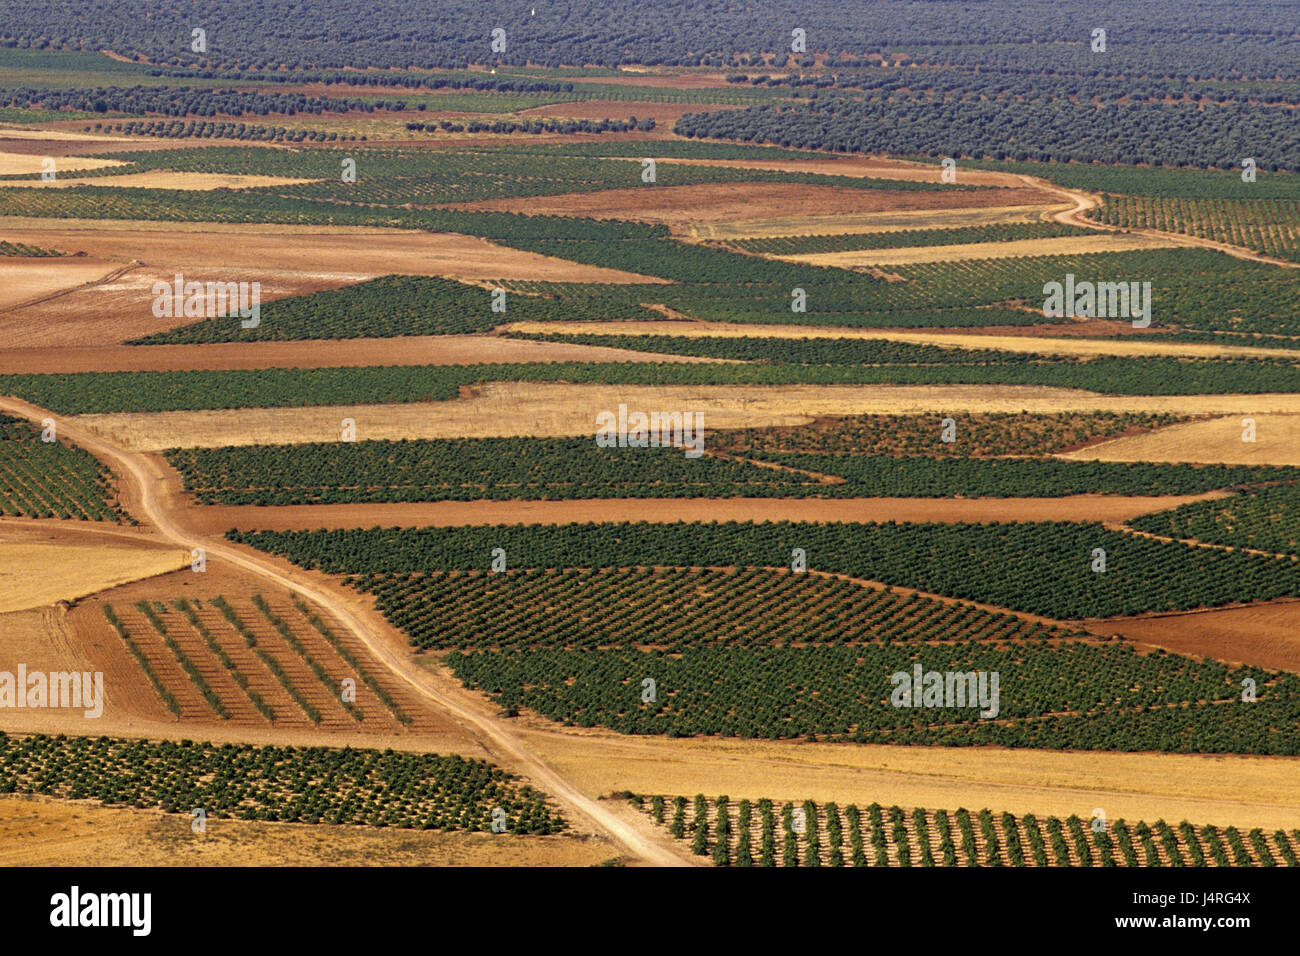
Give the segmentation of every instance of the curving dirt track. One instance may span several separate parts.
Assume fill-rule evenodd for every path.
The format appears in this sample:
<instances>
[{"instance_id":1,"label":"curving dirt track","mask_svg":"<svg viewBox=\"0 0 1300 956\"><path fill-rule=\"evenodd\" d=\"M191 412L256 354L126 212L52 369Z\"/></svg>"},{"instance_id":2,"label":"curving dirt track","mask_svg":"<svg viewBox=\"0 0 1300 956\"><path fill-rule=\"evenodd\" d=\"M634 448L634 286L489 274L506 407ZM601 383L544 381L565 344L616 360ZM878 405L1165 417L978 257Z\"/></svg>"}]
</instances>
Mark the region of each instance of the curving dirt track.
<instances>
[{"instance_id":1,"label":"curving dirt track","mask_svg":"<svg viewBox=\"0 0 1300 956\"><path fill-rule=\"evenodd\" d=\"M1073 204L1072 208L1056 213L1052 218L1059 223L1108 232L1120 232L1172 241L1180 245L1213 249L1240 259L1294 269L1300 268L1300 263L1270 257L1255 253L1237 246L1179 233L1173 233L1150 229L1126 228L1104 224L1082 215L1102 204L1099 197L1082 191L1072 190L1026 174L1015 174L1028 186L1034 186L1068 199Z\"/></svg>"},{"instance_id":2,"label":"curving dirt track","mask_svg":"<svg viewBox=\"0 0 1300 956\"><path fill-rule=\"evenodd\" d=\"M121 479L124 502L137 519L152 526L164 539L188 549L204 548L208 559L222 560L296 593L330 611L342 625L348 627L377 659L431 702L458 720L491 754L529 776L535 784L564 806L567 811L607 834L639 861L661 866L682 866L690 862L650 829L631 825L626 818L592 799L565 780L477 702L438 685L431 674L380 638L365 624L357 607L298 569L285 566L270 557L192 532L177 524L158 489L166 477L149 458L125 450L48 411L10 396L0 398L0 411L38 422L53 417L62 435L111 466Z\"/></svg>"}]
</instances>

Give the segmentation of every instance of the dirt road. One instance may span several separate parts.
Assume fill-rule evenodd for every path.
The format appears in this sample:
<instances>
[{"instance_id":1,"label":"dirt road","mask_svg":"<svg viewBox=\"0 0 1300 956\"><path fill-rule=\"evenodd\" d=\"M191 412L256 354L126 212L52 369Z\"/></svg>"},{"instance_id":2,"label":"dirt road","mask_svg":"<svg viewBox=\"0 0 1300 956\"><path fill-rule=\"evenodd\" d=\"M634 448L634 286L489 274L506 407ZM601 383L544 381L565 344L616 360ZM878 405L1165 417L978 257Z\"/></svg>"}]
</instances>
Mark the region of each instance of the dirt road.
<instances>
[{"instance_id":1,"label":"dirt road","mask_svg":"<svg viewBox=\"0 0 1300 956\"><path fill-rule=\"evenodd\" d=\"M50 412L13 397L0 398L0 410L38 423L52 418L59 433L109 465L123 482L122 493L126 506L137 519L153 527L165 540L189 549L204 549L207 560L222 560L298 594L329 611L362 642L375 657L429 701L459 721L495 758L524 774L562 805L567 814L580 818L613 839L638 861L661 866L689 865L690 861L677 852L666 837L660 838L648 827L640 829L572 786L513 734L510 729L465 695L465 700L436 685L433 676L366 626L349 602L299 569L281 568L275 559L208 537L202 537L177 524L159 488L167 479L155 463L143 455L127 451Z\"/></svg>"}]
</instances>

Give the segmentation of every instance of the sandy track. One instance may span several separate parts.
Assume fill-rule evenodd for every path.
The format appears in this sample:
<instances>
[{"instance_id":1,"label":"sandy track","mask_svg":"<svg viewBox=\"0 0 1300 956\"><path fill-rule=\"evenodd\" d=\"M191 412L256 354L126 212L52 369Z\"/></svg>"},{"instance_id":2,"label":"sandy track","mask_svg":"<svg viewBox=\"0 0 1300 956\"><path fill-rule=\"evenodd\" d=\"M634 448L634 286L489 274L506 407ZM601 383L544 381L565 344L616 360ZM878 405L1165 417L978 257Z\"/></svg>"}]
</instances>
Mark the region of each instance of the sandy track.
<instances>
[{"instance_id":1,"label":"sandy track","mask_svg":"<svg viewBox=\"0 0 1300 956\"><path fill-rule=\"evenodd\" d=\"M664 840L653 837L648 827L638 828L587 796L554 771L468 692L454 692L438 685L424 669L382 636L384 632L364 623L357 610L358 602L347 600L318 577L250 549L199 536L177 524L166 501L158 492L159 481L167 476L158 473L154 463L91 434L73 422L14 398L0 398L0 410L36 421L52 416L62 435L113 466L124 482L124 494L131 512L154 527L165 540L186 549L205 548L209 561L222 561L281 586L328 610L342 625L353 632L373 656L434 705L460 721L495 757L528 775L536 785L562 805L569 814L610 835L637 858L659 865L681 865L687 861Z\"/></svg>"},{"instance_id":2,"label":"sandy track","mask_svg":"<svg viewBox=\"0 0 1300 956\"><path fill-rule=\"evenodd\" d=\"M1053 218L1059 222L1105 232L1116 232L1162 239L1179 246L1190 246L1213 249L1240 259L1269 264L1292 269L1300 268L1300 263L1261 255L1237 246L1179 233L1173 233L1150 229L1126 228L1104 224L1087 217L1083 214L1098 207L1102 201L1100 196L1058 186L1040 178L1021 174L1017 174L1026 185L1036 186L1054 194L1069 199L1073 206L1056 214Z\"/></svg>"},{"instance_id":3,"label":"sandy track","mask_svg":"<svg viewBox=\"0 0 1300 956\"><path fill-rule=\"evenodd\" d=\"M1106 411L1127 412L1140 402L1143 411L1195 415L1233 415L1300 414L1300 394L1157 396L1106 395L1079 390L1033 386L634 386L494 382L464 390L463 397L444 402L80 415L70 420L134 451L155 451L167 448L338 441L343 417L355 420L358 439L485 437L562 437L594 435L596 414L626 404L632 409L696 411L704 415L705 435L718 429L808 424L817 417L870 414L1035 413Z\"/></svg>"},{"instance_id":4,"label":"sandy track","mask_svg":"<svg viewBox=\"0 0 1300 956\"><path fill-rule=\"evenodd\" d=\"M197 506L185 523L195 530L217 535L233 527L243 530L311 530L320 528L457 526L525 523L540 524L640 521L660 522L759 521L898 522L1121 521L1196 501L1225 497L1221 492L1202 495L1129 497L1087 494L1057 498L987 498L965 499L929 498L789 499L769 498L691 499L600 499L545 501L494 501L278 506Z\"/></svg>"},{"instance_id":5,"label":"sandy track","mask_svg":"<svg viewBox=\"0 0 1300 956\"><path fill-rule=\"evenodd\" d=\"M679 357L604 347L541 342L480 335L446 335L372 339L277 341L195 345L50 347L0 349L0 374L132 371L229 370L246 369L429 365L462 365L486 363L593 361L633 361L712 362L720 360L684 356Z\"/></svg>"}]
</instances>

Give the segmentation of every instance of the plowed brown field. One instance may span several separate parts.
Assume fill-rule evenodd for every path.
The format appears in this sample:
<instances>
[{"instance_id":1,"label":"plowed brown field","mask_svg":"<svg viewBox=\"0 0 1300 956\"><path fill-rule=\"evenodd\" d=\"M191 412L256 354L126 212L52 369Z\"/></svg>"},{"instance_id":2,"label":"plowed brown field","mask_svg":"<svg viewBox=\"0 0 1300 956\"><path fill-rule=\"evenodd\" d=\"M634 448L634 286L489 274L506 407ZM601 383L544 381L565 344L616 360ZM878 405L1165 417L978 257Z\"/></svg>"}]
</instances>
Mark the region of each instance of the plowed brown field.
<instances>
[{"instance_id":1,"label":"plowed brown field","mask_svg":"<svg viewBox=\"0 0 1300 956\"><path fill-rule=\"evenodd\" d=\"M836 218L884 211L956 209L1014 205L1041 205L1052 197L1032 188L955 191L905 191L781 183L714 183L686 185L645 185L633 188L535 197L486 200L449 204L445 208L471 210L522 212L534 215L562 215L604 219L632 219L670 224L682 229L682 224L792 216L792 209L810 217L833 214ZM667 171L659 172L661 181L670 178ZM780 234L800 234L804 229Z\"/></svg>"}]
</instances>

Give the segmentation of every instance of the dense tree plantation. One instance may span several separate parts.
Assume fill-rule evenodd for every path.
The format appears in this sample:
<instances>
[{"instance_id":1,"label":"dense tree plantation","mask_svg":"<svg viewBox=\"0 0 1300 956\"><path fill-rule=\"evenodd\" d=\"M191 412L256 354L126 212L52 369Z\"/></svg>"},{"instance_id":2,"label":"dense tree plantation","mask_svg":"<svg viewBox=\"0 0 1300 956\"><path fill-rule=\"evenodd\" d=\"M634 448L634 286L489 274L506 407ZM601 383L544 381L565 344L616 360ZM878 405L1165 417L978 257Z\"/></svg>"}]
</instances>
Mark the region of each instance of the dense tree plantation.
<instances>
[{"instance_id":1,"label":"dense tree plantation","mask_svg":"<svg viewBox=\"0 0 1300 956\"><path fill-rule=\"evenodd\" d=\"M1096 193L1159 198L1269 200L1300 199L1300 175L1285 171L1271 172L1260 163L1255 182L1244 182L1240 170L1184 169L1161 166L1154 167L1092 164L1065 164L971 160L961 165L981 169L992 169L1040 177L1066 187Z\"/></svg>"},{"instance_id":2,"label":"dense tree plantation","mask_svg":"<svg viewBox=\"0 0 1300 956\"><path fill-rule=\"evenodd\" d=\"M786 147L861 153L897 153L944 157L1151 165L1239 168L1242 157L1259 155L1262 164L1294 169L1300 152L1300 134L1288 108L1229 103L1205 109L1194 103L1095 103L1084 95L1077 100L1037 98L1032 102L980 98L978 87L962 98L944 98L927 93L875 98L828 91L810 93L801 105L766 104L745 109L686 114L674 125L674 132L690 137L774 143Z\"/></svg>"},{"instance_id":3,"label":"dense tree plantation","mask_svg":"<svg viewBox=\"0 0 1300 956\"><path fill-rule=\"evenodd\" d=\"M709 801L700 794L688 819L684 811L677 839L691 838L719 866L884 866L963 867L1012 866L1053 867L1216 866L1299 866L1300 831L1252 829L1245 837L1236 828L1205 825L1133 822L1120 818L1098 828L1074 815L1065 819L982 810L977 813L916 808L846 805L802 801L803 831L777 827L772 799L730 801L726 795ZM663 826L662 810L669 797L625 794L630 803ZM1224 848L1224 840L1241 850L1229 857ZM975 822L980 826L983 847L975 840Z\"/></svg>"},{"instance_id":4,"label":"dense tree plantation","mask_svg":"<svg viewBox=\"0 0 1300 956\"><path fill-rule=\"evenodd\" d=\"M895 457L885 455L763 451L746 452L739 458L713 455L706 434L703 458L689 459L680 448L602 448L591 438L555 439L514 438L372 441L172 449L166 454L200 504L258 505L496 499L659 498L752 496L759 497L1047 497L1091 493L1135 495L1193 494L1234 485L1300 479L1300 471L1294 468L1014 459ZM780 469L757 466L764 463L780 464Z\"/></svg>"},{"instance_id":5,"label":"dense tree plantation","mask_svg":"<svg viewBox=\"0 0 1300 956\"><path fill-rule=\"evenodd\" d=\"M1076 619L1218 606L1232 602L1300 595L1300 561L1141 538L1088 522L965 524L944 523L882 524L764 522L704 524L619 523L587 525L325 530L309 532L231 531L227 537L327 573L350 574L484 569L490 565L493 548L504 549L510 567L560 568L679 567L790 567L794 548L804 549L809 568L1062 619ZM1097 571L1095 549L1105 550L1105 571Z\"/></svg>"},{"instance_id":6,"label":"dense tree plantation","mask_svg":"<svg viewBox=\"0 0 1300 956\"><path fill-rule=\"evenodd\" d=\"M113 502L114 495L112 474L98 460L83 450L58 441L44 442L41 430L28 421L0 414L0 515L40 518L70 518L87 520L120 521L127 517Z\"/></svg>"},{"instance_id":7,"label":"dense tree plantation","mask_svg":"<svg viewBox=\"0 0 1300 956\"><path fill-rule=\"evenodd\" d=\"M1276 78L1293 62L1294 22L1287 4L1252 6L1250 31L1240 31L1240 16L1233 8L1213 5L1189 9L1170 0L1158 0L1136 19L1127 5L1111 0L1088 7L1091 20L1112 24L1114 51L1103 57L1089 54L1089 36L1072 6L1037 0L1012 7L955 8L939 3L842 5L825 0L797 3L779 0L756 10L715 0L660 0L650 8L628 1L563 0L530 8L497 0L442 0L421 6L419 16L411 19L409 6L389 0L371 3L311 1L291 7L277 0L255 0L212 20L210 9L195 0L183 0L162 11L143 0L41 12L9 0L0 7L6 27L0 40L22 49L114 50L130 59L147 58L152 64L200 66L218 70L365 67L462 67L470 63L611 66L619 64L748 65L764 54L787 60L792 24L808 28L808 53L832 51L845 63L861 64L879 56L1020 72L1153 77ZM210 50L198 55L188 48L191 24L211 22ZM488 47L494 26L513 38L505 51L495 53ZM394 32L393 23L407 23L409 28Z\"/></svg>"},{"instance_id":8,"label":"dense tree plantation","mask_svg":"<svg viewBox=\"0 0 1300 956\"><path fill-rule=\"evenodd\" d=\"M574 650L543 648L448 653L444 660L466 684L487 693L504 708L527 708L568 726L603 726L620 733L834 741L904 745L965 746L1200 753L1300 754L1300 678L1166 654L1143 656L1127 645L1027 642L1010 649L972 644L903 646L695 647L674 655L655 650ZM925 671L1000 674L997 714L984 718L978 701L954 706L896 706L890 674L911 672L918 663ZM1260 697L1249 704L1241 699L1244 679L1256 681ZM655 701L643 702L643 681L654 681Z\"/></svg>"},{"instance_id":9,"label":"dense tree plantation","mask_svg":"<svg viewBox=\"0 0 1300 956\"><path fill-rule=\"evenodd\" d=\"M1300 486L1295 481L1247 491L1226 499L1193 503L1168 511L1133 519L1128 523L1139 530L1180 539L1190 539L1242 548L1249 548L1275 553L1300 555Z\"/></svg>"},{"instance_id":10,"label":"dense tree plantation","mask_svg":"<svg viewBox=\"0 0 1300 956\"><path fill-rule=\"evenodd\" d=\"M378 608L421 649L587 649L654 646L673 654L694 647L781 646L812 644L903 643L942 640L1011 642L1067 636L1070 632L1007 614L874 587L817 573L803 574L759 568L617 568L569 571L539 568L500 572L422 572L402 574L362 574L348 578L349 585L376 598Z\"/></svg>"},{"instance_id":11,"label":"dense tree plantation","mask_svg":"<svg viewBox=\"0 0 1300 956\"><path fill-rule=\"evenodd\" d=\"M266 340L335 339L488 332L503 321L551 321L649 319L657 315L637 302L655 294L652 286L637 286L540 283L526 293L508 293L504 313L493 311L493 289L445 278L393 275L328 290L277 300L262 305L259 326L244 330L238 320L227 317L206 319L140 339L131 344L166 344Z\"/></svg>"},{"instance_id":12,"label":"dense tree plantation","mask_svg":"<svg viewBox=\"0 0 1300 956\"><path fill-rule=\"evenodd\" d=\"M485 761L455 756L360 749L308 748L81 737L35 735L20 737L0 733L0 793L36 794L186 814L199 807L211 818L358 825L412 829L488 831L493 809L504 809L510 833L556 833L567 825L541 794Z\"/></svg>"}]
</instances>

